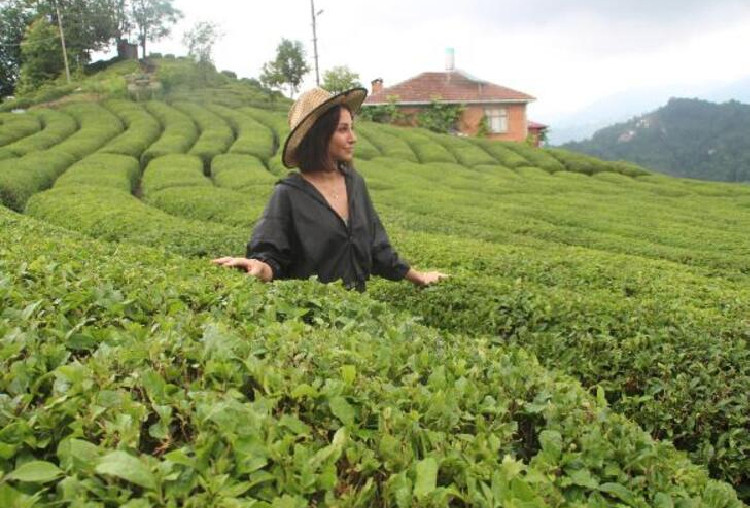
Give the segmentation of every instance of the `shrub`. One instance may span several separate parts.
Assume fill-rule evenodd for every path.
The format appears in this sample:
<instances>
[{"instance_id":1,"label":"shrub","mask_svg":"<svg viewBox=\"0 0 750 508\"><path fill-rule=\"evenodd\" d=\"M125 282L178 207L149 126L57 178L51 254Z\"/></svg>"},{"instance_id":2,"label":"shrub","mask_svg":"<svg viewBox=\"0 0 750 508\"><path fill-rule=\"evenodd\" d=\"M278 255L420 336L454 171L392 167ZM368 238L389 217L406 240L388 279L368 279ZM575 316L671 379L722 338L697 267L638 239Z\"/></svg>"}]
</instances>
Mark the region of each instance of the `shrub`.
<instances>
[{"instance_id":1,"label":"shrub","mask_svg":"<svg viewBox=\"0 0 750 508\"><path fill-rule=\"evenodd\" d=\"M55 150L69 153L78 159L95 152L118 134L123 131L123 124L119 119L106 109L96 104L88 103L81 103L65 107L64 111L76 119L79 125L79 129L62 142L55 146Z\"/></svg>"},{"instance_id":2,"label":"shrub","mask_svg":"<svg viewBox=\"0 0 750 508\"><path fill-rule=\"evenodd\" d=\"M79 185L57 187L37 194L30 199L25 212L30 216L108 241L132 243L164 248L172 252L187 256L201 256L242 255L249 232L244 228L236 228L214 223L208 224L175 217L147 205L128 193L94 186Z\"/></svg>"},{"instance_id":3,"label":"shrub","mask_svg":"<svg viewBox=\"0 0 750 508\"><path fill-rule=\"evenodd\" d=\"M502 142L497 142L502 144L509 149L517 153L534 166L547 170L549 172L553 172L565 170L566 166L557 159L548 153L547 150L530 146L524 143Z\"/></svg>"},{"instance_id":4,"label":"shrub","mask_svg":"<svg viewBox=\"0 0 750 508\"><path fill-rule=\"evenodd\" d=\"M398 136L405 141L411 148L417 156L420 163L441 162L455 163L456 159L445 147L427 135L427 131L411 128L403 128Z\"/></svg>"},{"instance_id":5,"label":"shrub","mask_svg":"<svg viewBox=\"0 0 750 508\"><path fill-rule=\"evenodd\" d=\"M213 159L211 167L211 176L214 182L217 186L235 190L241 190L250 187L261 186L270 188L279 179L270 173L260 160L252 156L233 153L219 155Z\"/></svg>"},{"instance_id":6,"label":"shrub","mask_svg":"<svg viewBox=\"0 0 750 508\"><path fill-rule=\"evenodd\" d=\"M378 149L380 153L387 157L418 162L418 158L414 152L404 140L399 137L400 130L398 128L382 124L360 122L357 127L372 144Z\"/></svg>"},{"instance_id":7,"label":"shrub","mask_svg":"<svg viewBox=\"0 0 750 508\"><path fill-rule=\"evenodd\" d=\"M151 161L144 171L142 182L142 191L145 196L168 187L179 186L211 186L211 181L205 177L201 159L195 156L182 154L173 154L160 157Z\"/></svg>"},{"instance_id":8,"label":"shrub","mask_svg":"<svg viewBox=\"0 0 750 508\"><path fill-rule=\"evenodd\" d=\"M121 119L126 126L126 130L106 144L100 151L107 153L120 154L140 158L144 151L156 141L161 134L161 124L138 104L128 100L116 99L110 99L104 103L104 106Z\"/></svg>"},{"instance_id":9,"label":"shrub","mask_svg":"<svg viewBox=\"0 0 750 508\"><path fill-rule=\"evenodd\" d=\"M51 150L31 153L23 157L0 160L0 200L7 207L19 212L23 211L27 200L34 194L51 186L62 172L75 161L74 157L68 153Z\"/></svg>"},{"instance_id":10,"label":"shrub","mask_svg":"<svg viewBox=\"0 0 750 508\"><path fill-rule=\"evenodd\" d=\"M266 161L275 153L276 145L273 132L270 127L263 124L252 118L249 114L234 110L221 106L216 105L208 108L228 122L232 127L236 133L236 139L229 149L230 153L251 155Z\"/></svg>"},{"instance_id":11,"label":"shrub","mask_svg":"<svg viewBox=\"0 0 750 508\"><path fill-rule=\"evenodd\" d=\"M152 159L168 154L187 153L194 144L198 138L198 130L194 122L185 114L161 102L149 100L146 104L146 110L159 120L163 127L162 136L141 155L141 164L144 168Z\"/></svg>"},{"instance_id":12,"label":"shrub","mask_svg":"<svg viewBox=\"0 0 750 508\"><path fill-rule=\"evenodd\" d=\"M39 111L38 115L42 125L42 130L13 143L4 146L4 149L18 156L23 156L30 153L45 150L60 143L76 131L78 127L75 119L71 116L65 113L49 109Z\"/></svg>"},{"instance_id":13,"label":"shrub","mask_svg":"<svg viewBox=\"0 0 750 508\"><path fill-rule=\"evenodd\" d=\"M467 139L445 134L438 134L431 132L426 133L431 139L444 147L454 156L456 161L461 164L468 167L485 164L493 164L497 161L485 151L473 144L467 141Z\"/></svg>"},{"instance_id":14,"label":"shrub","mask_svg":"<svg viewBox=\"0 0 750 508\"><path fill-rule=\"evenodd\" d=\"M26 112L24 113L0 113L0 147L4 146L37 132L41 129L41 122L39 118L36 114Z\"/></svg>"},{"instance_id":15,"label":"shrub","mask_svg":"<svg viewBox=\"0 0 750 508\"><path fill-rule=\"evenodd\" d=\"M226 152L229 147L234 143L234 133L229 123L216 114L201 106L194 104L185 103L175 104L176 108L189 116L198 126L200 130L200 135L196 143L188 153L200 157L204 165L204 172L208 175L211 161L216 155Z\"/></svg>"},{"instance_id":16,"label":"shrub","mask_svg":"<svg viewBox=\"0 0 750 508\"><path fill-rule=\"evenodd\" d=\"M263 211L272 189L270 185L263 189L256 186L254 195L249 196L247 192L240 192L224 188L204 186L189 186L169 187L148 194L147 199L148 204L171 215L188 219L204 221L211 223L220 223L244 228L249 238L251 228Z\"/></svg>"},{"instance_id":17,"label":"shrub","mask_svg":"<svg viewBox=\"0 0 750 508\"><path fill-rule=\"evenodd\" d=\"M467 138L467 142L471 143L481 148L494 158L496 162L506 167L515 168L521 166L527 166L531 164L525 158L514 151L509 149L504 143L482 139L472 138Z\"/></svg>"},{"instance_id":18,"label":"shrub","mask_svg":"<svg viewBox=\"0 0 750 508\"><path fill-rule=\"evenodd\" d=\"M55 187L86 185L116 189L126 192L132 192L137 184L140 173L138 160L129 156L105 153L95 153L73 164L55 183Z\"/></svg>"}]
</instances>

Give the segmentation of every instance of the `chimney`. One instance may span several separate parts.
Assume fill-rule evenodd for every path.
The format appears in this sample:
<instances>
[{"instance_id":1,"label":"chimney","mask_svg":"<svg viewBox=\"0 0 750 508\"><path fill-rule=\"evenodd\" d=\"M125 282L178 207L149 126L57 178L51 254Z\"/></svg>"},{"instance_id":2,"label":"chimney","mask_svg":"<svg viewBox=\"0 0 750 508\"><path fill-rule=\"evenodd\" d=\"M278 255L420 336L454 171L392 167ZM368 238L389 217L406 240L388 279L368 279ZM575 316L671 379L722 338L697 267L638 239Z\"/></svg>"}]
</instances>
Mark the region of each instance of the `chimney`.
<instances>
[{"instance_id":1,"label":"chimney","mask_svg":"<svg viewBox=\"0 0 750 508\"><path fill-rule=\"evenodd\" d=\"M381 78L377 78L371 82L372 89L372 93L373 95L383 90L383 79Z\"/></svg>"},{"instance_id":2,"label":"chimney","mask_svg":"<svg viewBox=\"0 0 750 508\"><path fill-rule=\"evenodd\" d=\"M446 48L446 72L450 73L455 71L455 61L454 48Z\"/></svg>"}]
</instances>

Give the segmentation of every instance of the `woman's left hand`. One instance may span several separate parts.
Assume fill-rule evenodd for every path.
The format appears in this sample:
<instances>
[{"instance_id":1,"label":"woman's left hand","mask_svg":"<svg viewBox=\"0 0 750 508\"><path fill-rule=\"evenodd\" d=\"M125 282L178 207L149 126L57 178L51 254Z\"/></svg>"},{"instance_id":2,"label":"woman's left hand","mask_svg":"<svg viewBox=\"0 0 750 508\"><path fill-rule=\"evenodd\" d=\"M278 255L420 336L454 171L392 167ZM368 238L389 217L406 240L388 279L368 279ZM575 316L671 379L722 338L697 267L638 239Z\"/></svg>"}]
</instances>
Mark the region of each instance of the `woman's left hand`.
<instances>
[{"instance_id":1,"label":"woman's left hand","mask_svg":"<svg viewBox=\"0 0 750 508\"><path fill-rule=\"evenodd\" d=\"M413 269L410 269L405 278L417 286L423 287L431 285L449 277L449 275L438 271L421 272Z\"/></svg>"}]
</instances>

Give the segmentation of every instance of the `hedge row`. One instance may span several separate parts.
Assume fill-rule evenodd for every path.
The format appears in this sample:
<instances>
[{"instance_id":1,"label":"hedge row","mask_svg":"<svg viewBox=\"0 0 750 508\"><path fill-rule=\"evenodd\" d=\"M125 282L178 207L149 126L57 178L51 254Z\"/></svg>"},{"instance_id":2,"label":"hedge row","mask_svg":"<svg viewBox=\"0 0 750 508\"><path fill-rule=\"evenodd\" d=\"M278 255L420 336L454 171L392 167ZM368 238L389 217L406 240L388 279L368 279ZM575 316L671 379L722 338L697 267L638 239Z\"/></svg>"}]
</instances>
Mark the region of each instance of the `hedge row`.
<instances>
[{"instance_id":1,"label":"hedge row","mask_svg":"<svg viewBox=\"0 0 750 508\"><path fill-rule=\"evenodd\" d=\"M425 129L408 128L401 131L399 135L411 148L417 156L420 163L441 162L455 163L456 159L445 147L431 137Z\"/></svg>"},{"instance_id":2,"label":"hedge row","mask_svg":"<svg viewBox=\"0 0 750 508\"><path fill-rule=\"evenodd\" d=\"M123 505L301 507L313 505L360 506L510 506L677 507L742 508L730 486L710 479L667 442L659 442L608 408L602 394L591 396L572 378L544 369L524 350L483 339L437 333L416 323L411 316L358 294L306 281L260 286L235 273L146 249L120 246L113 257L111 245L68 236L64 231L0 211L0 241L5 311L0 318L0 328L16 352L0 358L0 391L7 393L0 416L4 498L9 506L36 503Z\"/></svg>"},{"instance_id":3,"label":"hedge row","mask_svg":"<svg viewBox=\"0 0 750 508\"><path fill-rule=\"evenodd\" d=\"M495 164L499 161L485 150L471 143L466 142L466 140L452 135L435 133L429 131L425 131L431 139L445 147L455 158L460 164L469 167L477 165ZM502 165L505 162L500 161Z\"/></svg>"},{"instance_id":4,"label":"hedge row","mask_svg":"<svg viewBox=\"0 0 750 508\"><path fill-rule=\"evenodd\" d=\"M371 122L359 122L357 128L383 156L411 161L418 162L418 158L414 152L410 147L399 135L399 131L397 128Z\"/></svg>"},{"instance_id":5,"label":"hedge row","mask_svg":"<svg viewBox=\"0 0 750 508\"><path fill-rule=\"evenodd\" d=\"M78 126L76 119L64 112L50 109L45 109L37 113L42 125L42 129L38 132L13 143L4 146L3 151L10 152L17 156L23 156L30 153L42 151L60 143L77 130Z\"/></svg>"},{"instance_id":6,"label":"hedge row","mask_svg":"<svg viewBox=\"0 0 750 508\"><path fill-rule=\"evenodd\" d=\"M217 155L226 152L234 142L235 138L234 132L228 123L223 118L200 105L187 103L174 104L176 108L186 114L197 124L200 131L200 135L196 143L188 153L200 157L204 165L204 172L208 175L208 169L213 158Z\"/></svg>"},{"instance_id":7,"label":"hedge row","mask_svg":"<svg viewBox=\"0 0 750 508\"><path fill-rule=\"evenodd\" d=\"M126 131L116 137L99 150L102 152L126 155L139 159L145 150L159 138L162 130L161 125L153 116L144 110L142 106L131 101L120 99L111 99L102 104L120 118L126 125Z\"/></svg>"},{"instance_id":8,"label":"hedge row","mask_svg":"<svg viewBox=\"0 0 750 508\"><path fill-rule=\"evenodd\" d=\"M257 158L250 155L245 155L233 153L229 153L220 155L214 158L211 165L211 176L216 186L236 190L240 190L257 186L270 187L279 179L268 171L262 161Z\"/></svg>"},{"instance_id":9,"label":"hedge row","mask_svg":"<svg viewBox=\"0 0 750 508\"><path fill-rule=\"evenodd\" d=\"M265 188L256 186L245 190L241 192L223 188L204 186L186 186L168 187L158 191L149 193L146 200L148 204L171 215L188 219L203 221L207 223L220 223L243 228L249 238L251 228L263 211L273 187L269 185Z\"/></svg>"},{"instance_id":10,"label":"hedge row","mask_svg":"<svg viewBox=\"0 0 750 508\"><path fill-rule=\"evenodd\" d=\"M250 116L259 122L273 130L276 141L275 145L277 148L274 156L268 160L268 167L271 172L278 176L283 176L288 173L288 169L283 165L282 158L283 145L290 130L286 116L282 113L275 113L270 111L253 108L243 108L241 112Z\"/></svg>"},{"instance_id":11,"label":"hedge row","mask_svg":"<svg viewBox=\"0 0 750 508\"><path fill-rule=\"evenodd\" d=\"M143 195L147 197L151 194L168 187L181 186L212 186L211 180L204 176L203 163L201 159L194 155L178 154L170 154L151 161L145 169L141 184Z\"/></svg>"},{"instance_id":12,"label":"hedge row","mask_svg":"<svg viewBox=\"0 0 750 508\"><path fill-rule=\"evenodd\" d=\"M0 113L0 147L4 146L30 135L40 130L42 126L40 119L36 114L29 112L21 113Z\"/></svg>"},{"instance_id":13,"label":"hedge row","mask_svg":"<svg viewBox=\"0 0 750 508\"><path fill-rule=\"evenodd\" d=\"M63 175L56 181L55 187L86 185L116 189L129 193L135 190L140 174L140 168L138 160L130 156L106 153L95 153L80 160L67 169Z\"/></svg>"},{"instance_id":14,"label":"hedge row","mask_svg":"<svg viewBox=\"0 0 750 508\"><path fill-rule=\"evenodd\" d=\"M602 172L615 172L633 177L648 176L653 173L641 167L631 163L605 161L583 154L562 149L554 148L550 148L545 151L560 161L568 170L589 175L593 175Z\"/></svg>"},{"instance_id":15,"label":"hedge row","mask_svg":"<svg viewBox=\"0 0 750 508\"><path fill-rule=\"evenodd\" d=\"M147 149L143 153L141 157L141 164L144 168L152 159L168 154L187 153L197 140L199 134L196 125L188 116L162 102L149 100L146 104L146 110L160 121L163 128L161 137Z\"/></svg>"},{"instance_id":16,"label":"hedge row","mask_svg":"<svg viewBox=\"0 0 750 508\"><path fill-rule=\"evenodd\" d=\"M265 161L272 157L275 152L276 144L273 131L267 126L257 121L248 114L221 106L216 105L208 107L214 112L230 124L236 133L236 140L229 149L229 153L251 155Z\"/></svg>"},{"instance_id":17,"label":"hedge row","mask_svg":"<svg viewBox=\"0 0 750 508\"><path fill-rule=\"evenodd\" d=\"M204 256L243 255L249 232L244 228L234 228L220 224L211 224L175 217L147 205L129 193L90 185L56 187L34 195L27 204L26 213L32 217L95 237L110 241L132 243L159 247L186 256Z\"/></svg>"},{"instance_id":18,"label":"hedge row","mask_svg":"<svg viewBox=\"0 0 750 508\"><path fill-rule=\"evenodd\" d=\"M485 151L496 160L489 164L499 163L500 165L511 168L530 165L529 161L524 157L509 148L503 143L477 138L469 137L466 141L479 147Z\"/></svg>"},{"instance_id":19,"label":"hedge row","mask_svg":"<svg viewBox=\"0 0 750 508\"><path fill-rule=\"evenodd\" d=\"M82 158L96 151L124 130L123 124L115 115L98 104L88 103L82 103L68 106L63 110L76 119L79 126L78 130L62 142L54 147L55 150L69 153L77 159Z\"/></svg>"},{"instance_id":20,"label":"hedge row","mask_svg":"<svg viewBox=\"0 0 750 508\"><path fill-rule=\"evenodd\" d=\"M523 157L532 165L543 169L549 172L553 172L567 170L566 166L548 152L547 150L531 146L525 143L509 142L495 142L499 143Z\"/></svg>"},{"instance_id":21,"label":"hedge row","mask_svg":"<svg viewBox=\"0 0 750 508\"><path fill-rule=\"evenodd\" d=\"M47 151L34 152L22 157L0 160L0 200L6 207L19 212L23 211L27 201L32 195L53 185L55 181L76 159L68 153L55 150L45 150Z\"/></svg>"}]
</instances>

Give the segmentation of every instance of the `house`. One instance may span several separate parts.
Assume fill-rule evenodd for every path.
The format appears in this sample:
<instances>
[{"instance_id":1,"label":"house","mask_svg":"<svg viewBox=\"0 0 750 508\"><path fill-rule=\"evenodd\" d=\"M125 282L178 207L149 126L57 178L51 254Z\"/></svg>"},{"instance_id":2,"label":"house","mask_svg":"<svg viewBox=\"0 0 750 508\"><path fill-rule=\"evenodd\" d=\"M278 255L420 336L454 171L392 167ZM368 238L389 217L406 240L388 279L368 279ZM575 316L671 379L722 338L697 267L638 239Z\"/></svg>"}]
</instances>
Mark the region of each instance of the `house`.
<instances>
[{"instance_id":1,"label":"house","mask_svg":"<svg viewBox=\"0 0 750 508\"><path fill-rule=\"evenodd\" d=\"M447 51L446 72L426 72L390 87L384 87L382 78L372 81L372 90L362 107L384 106L393 102L406 119L405 124L416 125L416 117L422 109L429 106L433 100L446 104L460 105L465 108L456 127L460 133L467 135L476 135L485 120L488 139L508 141L525 141L530 133L535 141L543 140L543 133L547 126L527 121L526 105L535 100L531 95L479 79L454 68L452 49Z\"/></svg>"}]
</instances>

